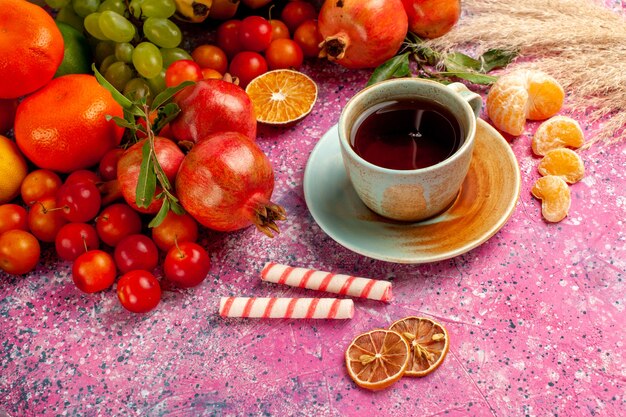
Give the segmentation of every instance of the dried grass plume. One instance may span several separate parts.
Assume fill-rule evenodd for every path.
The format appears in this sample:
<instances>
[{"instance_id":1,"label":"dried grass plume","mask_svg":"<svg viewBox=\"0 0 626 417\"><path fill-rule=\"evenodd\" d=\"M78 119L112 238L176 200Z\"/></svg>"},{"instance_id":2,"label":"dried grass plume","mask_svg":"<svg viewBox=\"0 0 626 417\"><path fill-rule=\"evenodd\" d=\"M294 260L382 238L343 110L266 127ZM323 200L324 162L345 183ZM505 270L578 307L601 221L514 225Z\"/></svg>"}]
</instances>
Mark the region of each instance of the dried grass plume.
<instances>
[{"instance_id":1,"label":"dried grass plume","mask_svg":"<svg viewBox=\"0 0 626 417\"><path fill-rule=\"evenodd\" d=\"M443 37L429 41L428 45L436 50L448 51L462 48L474 50L478 54L492 48L519 50L520 56L509 68L530 67L540 69L554 76L569 94L568 109L573 112L586 112L589 121L602 123L595 138L589 138L588 147L593 143L609 144L625 139L626 115L626 21L623 16L589 0L462 0L463 16L455 28Z\"/></svg>"}]
</instances>

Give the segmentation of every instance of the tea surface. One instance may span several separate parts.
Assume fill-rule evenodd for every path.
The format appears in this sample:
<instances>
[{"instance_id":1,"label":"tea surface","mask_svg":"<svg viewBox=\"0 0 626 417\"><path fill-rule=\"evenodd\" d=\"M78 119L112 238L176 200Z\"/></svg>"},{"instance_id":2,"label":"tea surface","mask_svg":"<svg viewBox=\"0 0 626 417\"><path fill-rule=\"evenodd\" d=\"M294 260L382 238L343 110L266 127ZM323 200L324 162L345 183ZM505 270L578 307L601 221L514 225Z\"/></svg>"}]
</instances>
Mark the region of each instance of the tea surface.
<instances>
[{"instance_id":1,"label":"tea surface","mask_svg":"<svg viewBox=\"0 0 626 417\"><path fill-rule=\"evenodd\" d=\"M432 166L450 157L460 146L464 134L459 123L449 110L435 102L424 100L395 100L378 104L361 115L353 127L350 140L352 146L356 153L369 162L380 167L399 170L411 170Z\"/></svg>"}]
</instances>

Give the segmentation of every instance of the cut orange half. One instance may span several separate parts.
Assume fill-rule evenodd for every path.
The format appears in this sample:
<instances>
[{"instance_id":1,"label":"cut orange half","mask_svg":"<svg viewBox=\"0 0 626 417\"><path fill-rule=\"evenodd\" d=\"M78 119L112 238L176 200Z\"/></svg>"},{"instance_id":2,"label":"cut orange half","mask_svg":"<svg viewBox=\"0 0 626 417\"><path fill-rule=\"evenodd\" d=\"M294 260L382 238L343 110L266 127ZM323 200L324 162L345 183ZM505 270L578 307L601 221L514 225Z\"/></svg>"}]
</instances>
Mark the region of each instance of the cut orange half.
<instances>
[{"instance_id":1,"label":"cut orange half","mask_svg":"<svg viewBox=\"0 0 626 417\"><path fill-rule=\"evenodd\" d=\"M389 328L404 337L410 347L410 351L408 365L405 375L410 376L422 377L427 375L439 367L445 358L449 349L449 338L446 329L438 323L428 318L414 317L407 317L394 322Z\"/></svg>"},{"instance_id":2,"label":"cut orange half","mask_svg":"<svg viewBox=\"0 0 626 417\"><path fill-rule=\"evenodd\" d=\"M409 346L402 336L394 331L383 329L377 329L357 336L352 342L346 351L345 358L347 370L352 379L360 387L372 390L380 390L389 386L401 378L407 368L409 356Z\"/></svg>"},{"instance_id":3,"label":"cut orange half","mask_svg":"<svg viewBox=\"0 0 626 417\"><path fill-rule=\"evenodd\" d=\"M317 99L317 86L313 80L301 72L284 69L280 69L267 72L253 79L246 88L246 92L252 101L258 122L273 125L282 125L297 122L310 113Z\"/></svg>"}]
</instances>

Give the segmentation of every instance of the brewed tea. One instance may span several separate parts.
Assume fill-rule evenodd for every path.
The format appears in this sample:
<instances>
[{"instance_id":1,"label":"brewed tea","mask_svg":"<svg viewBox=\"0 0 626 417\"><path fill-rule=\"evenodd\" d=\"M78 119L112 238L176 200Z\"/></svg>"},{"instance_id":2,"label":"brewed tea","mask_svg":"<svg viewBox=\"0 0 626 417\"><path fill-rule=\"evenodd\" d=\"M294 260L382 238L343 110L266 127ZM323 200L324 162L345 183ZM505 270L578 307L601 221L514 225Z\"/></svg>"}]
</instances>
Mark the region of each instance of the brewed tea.
<instances>
[{"instance_id":1,"label":"brewed tea","mask_svg":"<svg viewBox=\"0 0 626 417\"><path fill-rule=\"evenodd\" d=\"M461 145L464 135L458 121L448 109L433 101L414 99L396 100L380 103L364 112L355 123L352 129L350 142L356 153L369 162L380 167L398 170L409 170L423 168L434 165L450 157Z\"/></svg>"}]
</instances>

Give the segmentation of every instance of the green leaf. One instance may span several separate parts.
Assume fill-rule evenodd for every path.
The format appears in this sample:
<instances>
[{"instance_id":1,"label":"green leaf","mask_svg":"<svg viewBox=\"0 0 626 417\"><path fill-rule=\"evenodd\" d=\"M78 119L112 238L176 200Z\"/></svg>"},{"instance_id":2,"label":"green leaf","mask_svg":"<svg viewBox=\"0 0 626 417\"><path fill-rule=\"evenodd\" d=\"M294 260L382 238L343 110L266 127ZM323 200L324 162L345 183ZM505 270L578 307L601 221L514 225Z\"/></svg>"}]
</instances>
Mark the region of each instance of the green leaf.
<instances>
[{"instance_id":1,"label":"green leaf","mask_svg":"<svg viewBox=\"0 0 626 417\"><path fill-rule=\"evenodd\" d=\"M123 118L117 117L119 116L114 116L106 115L105 118L107 121L112 120L119 126L133 130L137 130L137 125Z\"/></svg>"},{"instance_id":2,"label":"green leaf","mask_svg":"<svg viewBox=\"0 0 626 417\"><path fill-rule=\"evenodd\" d=\"M159 108L157 117L154 122L153 129L156 135L164 126L176 118L181 111L179 106L175 103L167 103L167 104Z\"/></svg>"},{"instance_id":3,"label":"green leaf","mask_svg":"<svg viewBox=\"0 0 626 417\"><path fill-rule=\"evenodd\" d=\"M513 61L514 58L518 56L518 51L511 51L496 49L490 49L480 56L479 59L481 62L481 70L486 73L494 69L504 67Z\"/></svg>"},{"instance_id":4,"label":"green leaf","mask_svg":"<svg viewBox=\"0 0 626 417\"><path fill-rule=\"evenodd\" d=\"M173 199L170 204L171 204L171 210L176 214L180 215L185 214L185 211L183 207L179 204L177 199Z\"/></svg>"},{"instance_id":5,"label":"green leaf","mask_svg":"<svg viewBox=\"0 0 626 417\"><path fill-rule=\"evenodd\" d=\"M448 71L461 71L465 72L473 70L474 71L480 71L481 67L481 61L475 59L467 55L457 52L449 54L445 57L443 62L445 66Z\"/></svg>"},{"instance_id":6,"label":"green leaf","mask_svg":"<svg viewBox=\"0 0 626 417\"><path fill-rule=\"evenodd\" d=\"M177 86L168 88L164 90L155 97L152 103L152 109L156 109L172 98L175 94L184 88L191 85L196 84L192 81L185 81Z\"/></svg>"},{"instance_id":7,"label":"green leaf","mask_svg":"<svg viewBox=\"0 0 626 417\"><path fill-rule=\"evenodd\" d=\"M489 85L493 83L497 80L497 77L478 73L474 72L449 71L437 73L439 75L449 77L455 77L467 80L475 84Z\"/></svg>"},{"instance_id":8,"label":"green leaf","mask_svg":"<svg viewBox=\"0 0 626 417\"><path fill-rule=\"evenodd\" d=\"M385 80L397 77L404 77L410 75L409 60L409 51L393 57L382 64L375 69L372 74L366 85L368 86L376 83Z\"/></svg>"},{"instance_id":9,"label":"green leaf","mask_svg":"<svg viewBox=\"0 0 626 417\"><path fill-rule=\"evenodd\" d=\"M98 82L111 93L116 102L121 105L123 109L134 115L139 116L145 117L144 112L139 108L130 100L121 93L111 84L102 76L96 68L95 64L92 64L92 69Z\"/></svg>"},{"instance_id":10,"label":"green leaf","mask_svg":"<svg viewBox=\"0 0 626 417\"><path fill-rule=\"evenodd\" d=\"M148 225L151 228L159 226L162 222L166 216L170 209L170 203L168 199L167 198L163 200L163 204L162 205L156 216L152 219Z\"/></svg>"},{"instance_id":11,"label":"green leaf","mask_svg":"<svg viewBox=\"0 0 626 417\"><path fill-rule=\"evenodd\" d=\"M419 46L415 49L416 59L419 63L428 65L433 66L437 65L441 59L441 55L431 48Z\"/></svg>"},{"instance_id":12,"label":"green leaf","mask_svg":"<svg viewBox=\"0 0 626 417\"><path fill-rule=\"evenodd\" d=\"M149 140L145 140L142 149L142 159L136 192L136 203L138 207L147 208L152 202L156 189L156 176L154 170L154 165L152 155L152 150Z\"/></svg>"}]
</instances>

